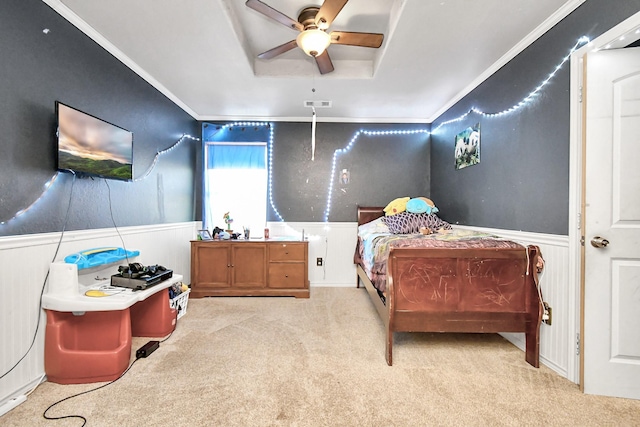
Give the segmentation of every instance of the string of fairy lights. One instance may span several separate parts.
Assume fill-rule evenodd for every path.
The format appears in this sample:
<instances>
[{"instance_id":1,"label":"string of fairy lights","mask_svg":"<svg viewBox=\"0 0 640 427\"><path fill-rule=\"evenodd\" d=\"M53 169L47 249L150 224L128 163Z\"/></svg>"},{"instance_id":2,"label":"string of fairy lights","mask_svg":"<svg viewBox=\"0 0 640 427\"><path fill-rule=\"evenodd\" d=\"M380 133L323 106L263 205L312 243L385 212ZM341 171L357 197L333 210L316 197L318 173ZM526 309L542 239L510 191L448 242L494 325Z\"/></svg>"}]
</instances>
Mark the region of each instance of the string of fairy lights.
<instances>
[{"instance_id":1,"label":"string of fairy lights","mask_svg":"<svg viewBox=\"0 0 640 427\"><path fill-rule=\"evenodd\" d=\"M269 130L268 145L268 197L270 205L278 219L283 222L285 221L276 207L273 198L273 158L274 128L274 124L270 122L234 122L232 123L228 123L220 126L220 131L221 131L235 127L265 127Z\"/></svg>"},{"instance_id":2,"label":"string of fairy lights","mask_svg":"<svg viewBox=\"0 0 640 427\"><path fill-rule=\"evenodd\" d=\"M425 129L405 130L371 130L361 129L355 132L351 139L345 147L334 151L327 192L327 201L324 216L324 222L328 222L331 209L331 202L336 174L337 165L339 157L349 152L355 145L361 135L370 136L398 136L422 133L426 135L435 134L444 126L464 120L471 114L475 114L485 117L500 117L518 111L531 103L556 75L567 61L571 58L572 54L585 44L590 42L589 37L583 36L574 45L553 70L539 85L520 101L508 108L498 112L486 112L475 106L471 108L465 113L455 118L442 122L434 129L430 131ZM266 122L235 122L223 125L223 129L238 126L267 126L269 130L268 155L268 196L270 205L279 220L284 221L273 200L273 157L274 127L272 123ZM139 181L144 179L149 175L156 165L160 156L170 152L187 139L197 141L201 139L184 133L172 146L164 150L157 152L152 163L148 169L141 177L134 179L134 181ZM43 193L29 206L19 211L9 220L0 222L3 225L23 215L38 204L59 176L59 171L44 185Z\"/></svg>"},{"instance_id":3,"label":"string of fairy lights","mask_svg":"<svg viewBox=\"0 0 640 427\"><path fill-rule=\"evenodd\" d=\"M200 141L200 138L195 137L188 134L183 134L178 141L168 148L158 152L155 155L152 163L147 170L143 175L139 177L134 179L135 182L140 181L146 178L151 172L155 167L160 155L166 154L172 151L185 140L187 139L195 141Z\"/></svg>"},{"instance_id":4,"label":"string of fairy lights","mask_svg":"<svg viewBox=\"0 0 640 427\"><path fill-rule=\"evenodd\" d=\"M427 129L405 130L392 130L376 131L360 129L353 136L349 142L344 148L336 149L333 154L332 165L329 180L329 184L327 194L327 202L324 214L324 223L328 222L329 215L331 210L331 202L333 191L334 183L336 175L337 161L339 156L345 154L351 150L361 135L372 136L406 135L421 134L429 135L429 131Z\"/></svg>"},{"instance_id":5,"label":"string of fairy lights","mask_svg":"<svg viewBox=\"0 0 640 427\"><path fill-rule=\"evenodd\" d=\"M408 131L404 130L372 131L361 129L357 131L345 147L334 151L332 165L329 180L328 192L326 208L324 214L324 222L328 222L329 215L331 210L331 202L333 191L333 184L337 175L336 174L337 164L339 156L344 155L352 149L360 135L376 136L387 135L403 135L417 133L436 134L442 127L452 123L460 122L473 113L486 117L498 117L513 113L521 109L531 103L534 99L553 78L563 66L571 57L573 53L585 44L591 42L588 37L582 35L568 53L554 69L538 86L519 102L504 110L497 112L484 112L479 108L473 107L465 113L455 118L443 122L430 132L426 130L420 130Z\"/></svg>"},{"instance_id":6,"label":"string of fairy lights","mask_svg":"<svg viewBox=\"0 0 640 427\"><path fill-rule=\"evenodd\" d=\"M487 113L476 107L472 107L469 111L456 118L442 122L436 128L431 131L434 135L441 128L446 125L464 120L469 115L472 113L487 117L498 117L515 112L526 106L534 100L534 99L553 78L568 60L570 60L572 54L585 44L590 42L590 38L583 36L578 39L575 45L571 48L569 52L554 69L538 86L519 102L508 108L499 112Z\"/></svg>"},{"instance_id":7,"label":"string of fairy lights","mask_svg":"<svg viewBox=\"0 0 640 427\"><path fill-rule=\"evenodd\" d=\"M1 221L0 225L4 225L15 220L30 210L37 206L47 193L59 176L61 172L56 172L50 180L46 182L43 188L43 193L27 207L18 211L9 219L5 221ZM139 181L145 179L151 172L157 163L159 156L168 153L173 150L185 140L192 140L199 141L199 138L184 133L176 142L167 149L157 152L152 163L145 173L140 177L133 180L134 181Z\"/></svg>"},{"instance_id":8,"label":"string of fairy lights","mask_svg":"<svg viewBox=\"0 0 640 427\"><path fill-rule=\"evenodd\" d=\"M59 176L60 172L56 172L43 186L43 191L39 197L27 207L16 212L13 217L5 221L0 221L0 225L4 225L11 221L12 221L21 216L34 207L45 195Z\"/></svg>"}]
</instances>

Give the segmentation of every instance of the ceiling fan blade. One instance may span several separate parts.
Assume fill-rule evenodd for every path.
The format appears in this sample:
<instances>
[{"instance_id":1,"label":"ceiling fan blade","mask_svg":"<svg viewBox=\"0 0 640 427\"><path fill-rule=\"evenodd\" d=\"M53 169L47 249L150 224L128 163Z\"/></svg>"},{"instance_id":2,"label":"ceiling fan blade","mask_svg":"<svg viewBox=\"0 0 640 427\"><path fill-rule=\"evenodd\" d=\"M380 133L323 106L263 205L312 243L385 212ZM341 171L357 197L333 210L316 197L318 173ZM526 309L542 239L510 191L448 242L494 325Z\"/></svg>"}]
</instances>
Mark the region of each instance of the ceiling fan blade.
<instances>
[{"instance_id":1,"label":"ceiling fan blade","mask_svg":"<svg viewBox=\"0 0 640 427\"><path fill-rule=\"evenodd\" d=\"M347 32L341 31L334 31L330 33L332 44L339 44L357 46L375 48L379 48L383 42L384 36L383 34L375 33Z\"/></svg>"},{"instance_id":2,"label":"ceiling fan blade","mask_svg":"<svg viewBox=\"0 0 640 427\"><path fill-rule=\"evenodd\" d=\"M296 39L288 42L281 45L259 54L257 58L264 59L270 59L274 57L284 53L297 47Z\"/></svg>"},{"instance_id":3,"label":"ceiling fan blade","mask_svg":"<svg viewBox=\"0 0 640 427\"><path fill-rule=\"evenodd\" d=\"M315 57L316 62L318 67L321 74L326 74L331 72L335 69L330 58L327 49L322 54Z\"/></svg>"},{"instance_id":4,"label":"ceiling fan blade","mask_svg":"<svg viewBox=\"0 0 640 427\"><path fill-rule=\"evenodd\" d=\"M257 0L247 0L245 4L249 7L278 22L288 27L299 31L303 31L304 29L303 25L299 22L294 20L269 6L261 1Z\"/></svg>"},{"instance_id":5,"label":"ceiling fan blade","mask_svg":"<svg viewBox=\"0 0 640 427\"><path fill-rule=\"evenodd\" d=\"M325 0L321 7L316 15L315 20L316 25L321 29L327 29L331 24L335 18L345 5L348 0Z\"/></svg>"}]
</instances>

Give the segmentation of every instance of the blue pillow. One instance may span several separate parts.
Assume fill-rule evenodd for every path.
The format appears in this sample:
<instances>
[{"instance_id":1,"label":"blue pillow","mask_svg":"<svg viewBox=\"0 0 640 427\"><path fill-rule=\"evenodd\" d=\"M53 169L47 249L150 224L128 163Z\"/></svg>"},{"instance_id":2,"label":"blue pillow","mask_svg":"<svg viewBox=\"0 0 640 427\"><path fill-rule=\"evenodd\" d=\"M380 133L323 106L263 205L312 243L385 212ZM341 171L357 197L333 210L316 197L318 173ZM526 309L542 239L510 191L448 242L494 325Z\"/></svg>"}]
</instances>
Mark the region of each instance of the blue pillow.
<instances>
[{"instance_id":1,"label":"blue pillow","mask_svg":"<svg viewBox=\"0 0 640 427\"><path fill-rule=\"evenodd\" d=\"M406 207L406 211L410 213L429 213L431 209L431 205L430 207L425 200L418 198L413 198L408 201Z\"/></svg>"}]
</instances>

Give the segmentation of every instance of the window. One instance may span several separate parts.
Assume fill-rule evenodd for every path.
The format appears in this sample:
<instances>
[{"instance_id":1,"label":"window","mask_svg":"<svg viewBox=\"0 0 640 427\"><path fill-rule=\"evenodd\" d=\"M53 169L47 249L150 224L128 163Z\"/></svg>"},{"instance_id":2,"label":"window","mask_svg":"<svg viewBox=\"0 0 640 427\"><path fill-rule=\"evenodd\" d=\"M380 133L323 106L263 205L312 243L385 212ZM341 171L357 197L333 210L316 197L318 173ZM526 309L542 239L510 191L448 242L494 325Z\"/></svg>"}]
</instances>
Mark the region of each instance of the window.
<instances>
[{"instance_id":1,"label":"window","mask_svg":"<svg viewBox=\"0 0 640 427\"><path fill-rule=\"evenodd\" d=\"M266 223L267 189L268 173L266 165L267 147L267 142L225 142L205 141L204 148L205 152L204 173L204 196L203 200L204 216L204 227L211 230L215 227L227 229L223 216L228 212L233 222L228 227L234 231L242 233L243 228L254 229L253 236L259 236Z\"/></svg>"}]
</instances>

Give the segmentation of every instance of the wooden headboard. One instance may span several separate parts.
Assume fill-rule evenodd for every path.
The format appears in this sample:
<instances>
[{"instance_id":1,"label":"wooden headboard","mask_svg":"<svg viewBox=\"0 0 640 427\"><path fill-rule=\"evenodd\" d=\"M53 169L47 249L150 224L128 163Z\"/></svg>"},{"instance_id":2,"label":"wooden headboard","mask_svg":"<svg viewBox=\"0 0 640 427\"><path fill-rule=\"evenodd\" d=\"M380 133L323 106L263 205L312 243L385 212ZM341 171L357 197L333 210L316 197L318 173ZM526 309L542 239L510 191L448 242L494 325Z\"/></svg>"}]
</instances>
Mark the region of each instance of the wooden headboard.
<instances>
[{"instance_id":1,"label":"wooden headboard","mask_svg":"<svg viewBox=\"0 0 640 427\"><path fill-rule=\"evenodd\" d=\"M357 206L357 217L358 225L365 224L378 218L384 216L384 207L369 207Z\"/></svg>"}]
</instances>

